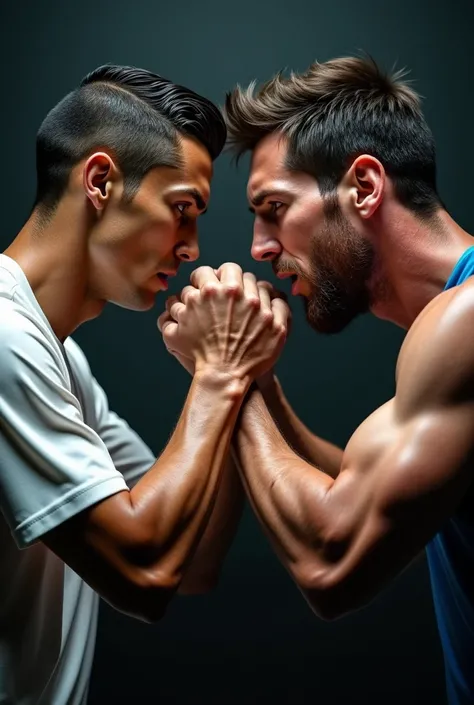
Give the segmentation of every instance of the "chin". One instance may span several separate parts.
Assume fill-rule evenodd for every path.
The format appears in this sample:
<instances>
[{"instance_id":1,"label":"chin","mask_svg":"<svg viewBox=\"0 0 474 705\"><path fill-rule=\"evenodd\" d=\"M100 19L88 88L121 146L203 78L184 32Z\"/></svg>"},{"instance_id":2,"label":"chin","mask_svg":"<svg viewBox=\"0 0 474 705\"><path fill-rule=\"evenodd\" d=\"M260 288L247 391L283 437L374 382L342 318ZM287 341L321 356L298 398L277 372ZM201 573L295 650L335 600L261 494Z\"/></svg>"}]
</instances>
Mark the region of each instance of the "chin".
<instances>
[{"instance_id":1,"label":"chin","mask_svg":"<svg viewBox=\"0 0 474 705\"><path fill-rule=\"evenodd\" d=\"M306 319L311 328L319 333L327 335L333 335L341 332L350 325L351 322L360 315L361 311L348 309L335 308L333 311L329 310L323 310L315 304L314 300L305 298L305 303Z\"/></svg>"},{"instance_id":2,"label":"chin","mask_svg":"<svg viewBox=\"0 0 474 705\"><path fill-rule=\"evenodd\" d=\"M326 318L319 318L315 319L311 316L307 316L307 321L310 327L318 333L328 335L333 335L341 332L352 322L353 318L344 321L333 318L328 319Z\"/></svg>"}]
</instances>

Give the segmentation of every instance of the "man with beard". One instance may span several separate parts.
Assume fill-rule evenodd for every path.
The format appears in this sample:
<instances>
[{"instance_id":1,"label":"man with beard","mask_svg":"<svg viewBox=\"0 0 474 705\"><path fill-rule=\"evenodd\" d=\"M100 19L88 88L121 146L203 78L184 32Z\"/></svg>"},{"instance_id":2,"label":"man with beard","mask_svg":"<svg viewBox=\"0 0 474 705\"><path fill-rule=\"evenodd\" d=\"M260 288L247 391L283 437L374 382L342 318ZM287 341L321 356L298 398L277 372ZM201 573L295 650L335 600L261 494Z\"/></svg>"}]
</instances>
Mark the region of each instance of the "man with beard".
<instances>
[{"instance_id":1,"label":"man with beard","mask_svg":"<svg viewBox=\"0 0 474 705\"><path fill-rule=\"evenodd\" d=\"M474 534L472 481L474 453L474 242L446 213L436 190L434 142L415 93L397 75L386 77L371 60L348 58L312 65L306 73L271 79L259 92L237 88L226 98L226 118L231 141L238 152L253 151L248 196L255 218L252 254L257 261L272 261L277 277L293 277L292 294L304 297L309 324L317 331L332 333L342 330L359 314L370 311L409 330L398 359L395 397L372 414L355 432L344 451L313 435L296 417L273 374L260 379L248 395L235 439L244 486L254 509L282 561L316 613L330 620L366 604L427 545L436 612L443 646L450 704L474 703ZM187 356L180 337L207 305L193 287L187 287L163 316L168 348ZM275 292L249 274L235 274L235 289L252 286L267 311ZM197 287L217 287L220 272L198 270L191 283Z\"/></svg>"}]
</instances>

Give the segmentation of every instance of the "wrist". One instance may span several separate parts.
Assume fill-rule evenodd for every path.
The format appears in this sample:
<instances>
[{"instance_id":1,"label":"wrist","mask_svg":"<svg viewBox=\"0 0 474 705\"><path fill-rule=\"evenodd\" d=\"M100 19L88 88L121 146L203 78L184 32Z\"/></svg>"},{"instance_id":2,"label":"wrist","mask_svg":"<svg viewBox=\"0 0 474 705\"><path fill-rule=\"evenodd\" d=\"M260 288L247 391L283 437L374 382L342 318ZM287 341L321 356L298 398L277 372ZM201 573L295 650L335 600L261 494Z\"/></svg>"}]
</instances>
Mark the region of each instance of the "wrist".
<instances>
[{"instance_id":1,"label":"wrist","mask_svg":"<svg viewBox=\"0 0 474 705\"><path fill-rule=\"evenodd\" d=\"M201 387L214 394L218 394L236 401L242 401L247 393L252 382L251 378L247 376L242 376L233 371L210 365L198 365L197 363L193 381Z\"/></svg>"}]
</instances>

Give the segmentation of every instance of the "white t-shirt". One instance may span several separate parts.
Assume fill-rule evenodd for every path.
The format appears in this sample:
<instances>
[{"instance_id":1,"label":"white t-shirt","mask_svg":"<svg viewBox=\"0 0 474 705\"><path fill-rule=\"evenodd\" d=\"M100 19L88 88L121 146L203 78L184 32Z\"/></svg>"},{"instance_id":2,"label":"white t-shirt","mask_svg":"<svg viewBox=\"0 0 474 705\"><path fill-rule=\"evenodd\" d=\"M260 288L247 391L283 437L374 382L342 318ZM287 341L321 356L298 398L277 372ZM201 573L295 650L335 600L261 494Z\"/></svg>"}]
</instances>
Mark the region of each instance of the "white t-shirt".
<instances>
[{"instance_id":1,"label":"white t-shirt","mask_svg":"<svg viewBox=\"0 0 474 705\"><path fill-rule=\"evenodd\" d=\"M63 346L56 337L19 265L9 257L0 254L0 705L85 705L97 626L98 595L40 541L45 533L93 504L130 487L156 460L150 450L126 423L109 410L106 394L94 379L81 349L69 337Z\"/></svg>"}]
</instances>

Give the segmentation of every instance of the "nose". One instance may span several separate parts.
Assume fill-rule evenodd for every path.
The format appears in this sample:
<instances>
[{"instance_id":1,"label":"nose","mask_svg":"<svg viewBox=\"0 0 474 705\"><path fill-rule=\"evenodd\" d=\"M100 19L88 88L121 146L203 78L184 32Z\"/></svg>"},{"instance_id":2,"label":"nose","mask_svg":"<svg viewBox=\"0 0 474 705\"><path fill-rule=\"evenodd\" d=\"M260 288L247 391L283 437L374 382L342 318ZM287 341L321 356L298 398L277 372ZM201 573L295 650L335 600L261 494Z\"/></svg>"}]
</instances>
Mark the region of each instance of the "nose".
<instances>
[{"instance_id":1,"label":"nose","mask_svg":"<svg viewBox=\"0 0 474 705\"><path fill-rule=\"evenodd\" d=\"M176 248L176 256L179 260L187 262L192 262L196 261L199 257L200 252L198 242L196 237L191 240L181 242Z\"/></svg>"},{"instance_id":2,"label":"nose","mask_svg":"<svg viewBox=\"0 0 474 705\"><path fill-rule=\"evenodd\" d=\"M251 254L254 259L258 261L273 261L281 252L281 246L277 239L262 232L254 231L254 235L251 250Z\"/></svg>"}]
</instances>

